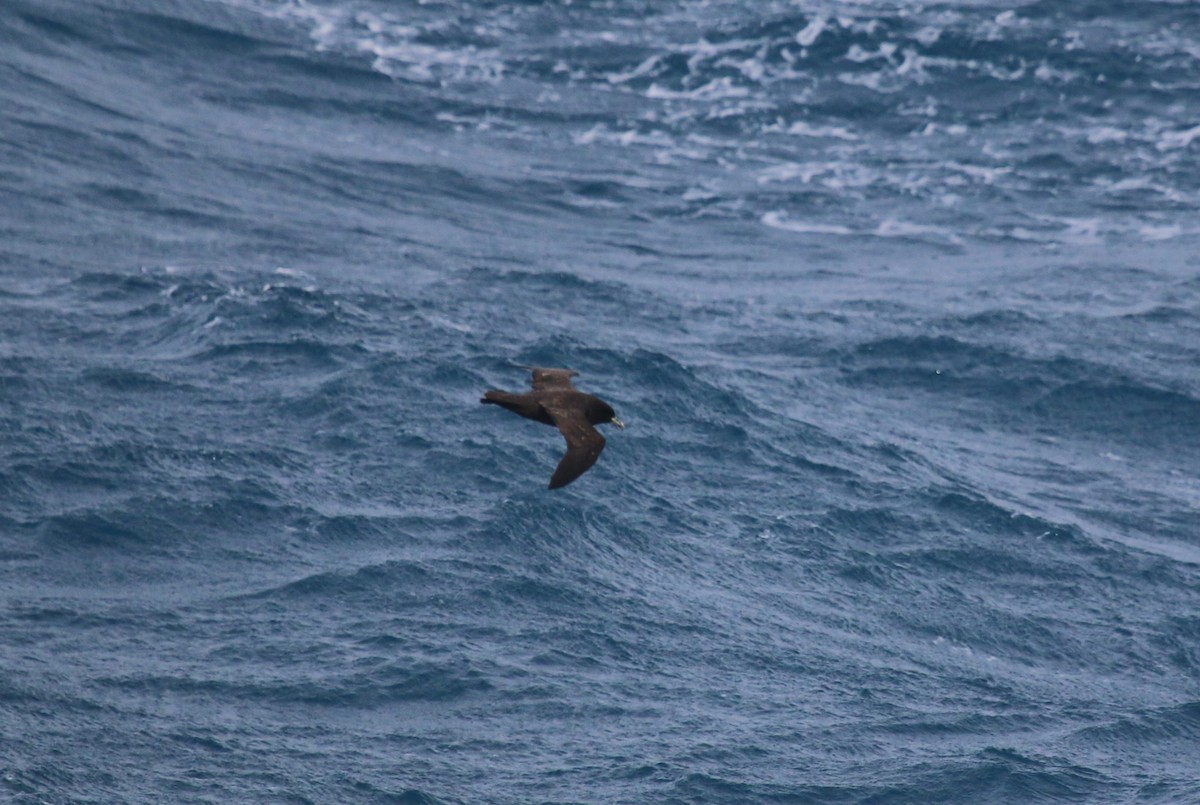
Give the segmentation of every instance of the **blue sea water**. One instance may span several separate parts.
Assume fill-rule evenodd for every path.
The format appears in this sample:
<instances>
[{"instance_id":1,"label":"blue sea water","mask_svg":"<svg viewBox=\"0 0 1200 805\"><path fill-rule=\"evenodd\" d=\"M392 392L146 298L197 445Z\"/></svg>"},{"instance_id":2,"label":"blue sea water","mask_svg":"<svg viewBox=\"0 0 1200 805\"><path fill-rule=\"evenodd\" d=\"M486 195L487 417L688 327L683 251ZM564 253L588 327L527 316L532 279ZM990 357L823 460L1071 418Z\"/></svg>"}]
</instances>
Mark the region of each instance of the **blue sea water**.
<instances>
[{"instance_id":1,"label":"blue sea water","mask_svg":"<svg viewBox=\"0 0 1200 805\"><path fill-rule=\"evenodd\" d=\"M877 2L254 0L2 0L0 17L0 800L18 803L877 803L1200 802L1200 4L1179 1ZM562 491L545 487L564 446L556 431L477 403L483 389L526 387L526 365L569 366L626 421L590 472Z\"/></svg>"}]
</instances>

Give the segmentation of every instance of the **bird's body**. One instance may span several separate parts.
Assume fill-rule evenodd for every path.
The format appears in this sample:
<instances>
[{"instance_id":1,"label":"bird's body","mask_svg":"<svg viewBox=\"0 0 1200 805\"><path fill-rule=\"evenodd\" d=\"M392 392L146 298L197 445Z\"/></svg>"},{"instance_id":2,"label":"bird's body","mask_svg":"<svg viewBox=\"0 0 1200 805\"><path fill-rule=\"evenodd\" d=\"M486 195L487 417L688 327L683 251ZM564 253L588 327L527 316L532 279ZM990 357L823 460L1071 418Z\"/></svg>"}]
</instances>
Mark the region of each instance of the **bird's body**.
<instances>
[{"instance_id":1,"label":"bird's body","mask_svg":"<svg viewBox=\"0 0 1200 805\"><path fill-rule=\"evenodd\" d=\"M576 390L569 379L579 373L571 370L532 368L532 392L516 393L497 390L488 390L481 399L481 403L498 405L529 419L559 428L567 443L567 452L560 461L549 483L551 489L567 485L576 479L594 464L605 445L605 440L595 428L597 424L609 423L624 427L611 407L600 398Z\"/></svg>"}]
</instances>

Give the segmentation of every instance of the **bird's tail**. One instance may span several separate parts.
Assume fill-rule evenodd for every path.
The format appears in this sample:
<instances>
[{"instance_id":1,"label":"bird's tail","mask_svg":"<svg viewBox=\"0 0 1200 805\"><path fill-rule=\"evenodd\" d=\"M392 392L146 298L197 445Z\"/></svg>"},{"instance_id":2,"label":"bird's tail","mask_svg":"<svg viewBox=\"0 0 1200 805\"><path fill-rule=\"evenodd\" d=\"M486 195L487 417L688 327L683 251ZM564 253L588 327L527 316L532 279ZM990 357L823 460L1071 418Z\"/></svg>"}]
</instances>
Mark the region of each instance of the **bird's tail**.
<instances>
[{"instance_id":1,"label":"bird's tail","mask_svg":"<svg viewBox=\"0 0 1200 805\"><path fill-rule=\"evenodd\" d=\"M492 404L501 406L510 410L519 410L527 404L528 400L517 394L498 390L488 390L479 401L484 404Z\"/></svg>"}]
</instances>

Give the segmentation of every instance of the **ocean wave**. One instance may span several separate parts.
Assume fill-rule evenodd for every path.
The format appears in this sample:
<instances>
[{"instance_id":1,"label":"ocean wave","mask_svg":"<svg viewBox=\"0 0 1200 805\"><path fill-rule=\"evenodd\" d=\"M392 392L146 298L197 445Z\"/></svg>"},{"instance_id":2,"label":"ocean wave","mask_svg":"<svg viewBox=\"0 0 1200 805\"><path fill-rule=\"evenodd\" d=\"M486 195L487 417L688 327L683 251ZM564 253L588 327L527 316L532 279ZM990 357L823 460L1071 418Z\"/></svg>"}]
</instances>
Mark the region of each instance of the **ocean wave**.
<instances>
[{"instance_id":1,"label":"ocean wave","mask_svg":"<svg viewBox=\"0 0 1200 805\"><path fill-rule=\"evenodd\" d=\"M242 6L307 26L322 52L365 53L386 76L452 91L442 105L466 101L462 108L437 110L434 116L454 126L473 125L481 132L504 130L517 142L564 137L582 148L601 142L646 152L645 162L666 166L693 162L785 167L797 153L823 155L855 143L861 154L884 153L890 169L876 180L893 198L922 197L931 210L955 208L958 220L949 227L920 218L905 223L905 236L956 243L965 236L1043 243L1068 243L1117 237L1174 238L1186 233L1186 225L1152 220L1143 204L1133 225L1106 219L1091 233L1026 225L1021 213L1029 207L1056 214L1045 193L1046 181L1077 186L1131 172L1159 174L1162 197L1153 204L1156 216L1176 217L1170 198L1193 195L1168 154L1191 146L1193 128L1184 118L1127 120L1088 111L1112 104L1123 86L1162 82L1188 52L1182 39L1145 30L1143 22L1119 14L1125 37L1085 24L1067 41L1050 37L1060 27L1062 12L1041 7L1011 10L952 8L922 16L866 5L847 12L805 14L779 4L750 20L737 13L705 14L682 26L678 8L650 14L633 26L622 8L602 17L590 6L538 11L503 5L466 11L455 21L422 12L399 14L376 4L240 2ZM1093 125L1069 132L1058 115L1047 124L1055 142L1033 148L1021 131L1067 85L1083 88L1071 101ZM994 202L1010 199L1011 220L999 225L955 202L964 177L968 188L979 182L995 187ZM596 110L620 107L619 126L580 109L564 119L554 100L581 89L595 90ZM912 152L943 153L946 164L974 160L979 174L942 175L938 164L910 165ZM748 210L770 226L797 218L751 194ZM1110 195L1102 191L1083 194L1089 208L1112 211ZM816 234L862 231L837 220L821 220ZM876 234L895 237L895 214L879 214ZM1046 163L1047 148L1067 161L1061 166ZM738 205L720 205L720 215L743 214ZM1140 154L1130 154L1128 137L1136 136ZM913 137L932 141L918 149ZM588 196L584 205L608 203ZM1125 124L1146 129L1134 135ZM611 96L633 94L629 102Z\"/></svg>"},{"instance_id":2,"label":"ocean wave","mask_svg":"<svg viewBox=\"0 0 1200 805\"><path fill-rule=\"evenodd\" d=\"M14 738L0 766L0 795L24 801L524 801L713 802L1193 799L1199 507L1196 232L1196 12L1189 4L1039 1L1028 5L736 2L399 3L382 0L217 0L182 3L11 0L0 7L0 232L0 708ZM593 469L566 490L545 489L565 445L558 431L478 403L485 388L526 389L532 364L576 368L576 387L610 401L624 420Z\"/></svg>"},{"instance_id":3,"label":"ocean wave","mask_svg":"<svg viewBox=\"0 0 1200 805\"><path fill-rule=\"evenodd\" d=\"M1131 714L1102 723L1086 725L1067 737L1067 744L1072 750L1083 753L1099 762L1106 758L1118 756L1142 766L1154 782L1143 787L1143 791L1156 798L1185 801L1194 797L1200 790L1187 770L1186 747L1196 740L1197 729L1200 724L1197 702L1185 700L1168 706L1135 708Z\"/></svg>"},{"instance_id":4,"label":"ocean wave","mask_svg":"<svg viewBox=\"0 0 1200 805\"><path fill-rule=\"evenodd\" d=\"M356 670L327 676L315 674L307 679L298 680L277 676L265 668L249 680L231 680L203 675L149 676L134 674L96 679L96 685L129 693L176 695L205 700L235 698L249 701L292 702L318 707L342 707L369 708L409 702L447 702L483 693L492 688L481 673L464 664L430 662L399 665L380 660L367 659L360 662Z\"/></svg>"},{"instance_id":5,"label":"ocean wave","mask_svg":"<svg viewBox=\"0 0 1200 805\"><path fill-rule=\"evenodd\" d=\"M42 543L49 546L69 548L73 550L95 548L124 548L131 549L160 542L172 529L169 521L144 517L130 518L124 510L104 512L84 512L55 515L44 519L39 525L39 535Z\"/></svg>"},{"instance_id":6,"label":"ocean wave","mask_svg":"<svg viewBox=\"0 0 1200 805\"><path fill-rule=\"evenodd\" d=\"M1200 434L1196 434L1194 424L1200 414L1200 400L1186 394L1143 384L1079 382L1065 384L1050 391L1035 403L1034 410L1067 426L1096 434L1109 439L1120 439L1130 444L1188 449L1200 448Z\"/></svg>"}]
</instances>

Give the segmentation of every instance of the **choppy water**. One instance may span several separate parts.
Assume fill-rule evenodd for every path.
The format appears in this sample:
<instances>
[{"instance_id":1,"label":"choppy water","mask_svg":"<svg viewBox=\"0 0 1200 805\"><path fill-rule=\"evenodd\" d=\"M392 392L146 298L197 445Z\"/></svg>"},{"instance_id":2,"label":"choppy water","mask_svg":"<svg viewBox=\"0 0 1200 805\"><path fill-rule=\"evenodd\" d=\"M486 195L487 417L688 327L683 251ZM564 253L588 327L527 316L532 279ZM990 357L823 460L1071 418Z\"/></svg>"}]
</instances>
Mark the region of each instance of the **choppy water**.
<instances>
[{"instance_id":1,"label":"choppy water","mask_svg":"<svg viewBox=\"0 0 1200 805\"><path fill-rule=\"evenodd\" d=\"M1200 802L1200 114L1200 5L1184 2L883 3L683 2L468 3L365 0L4 0L0 17L0 797L19 803L135 802L544 803ZM555 431L476 403L482 389L524 387L524 364L570 366L626 420L595 467L566 490L544 489L563 444Z\"/></svg>"}]
</instances>

